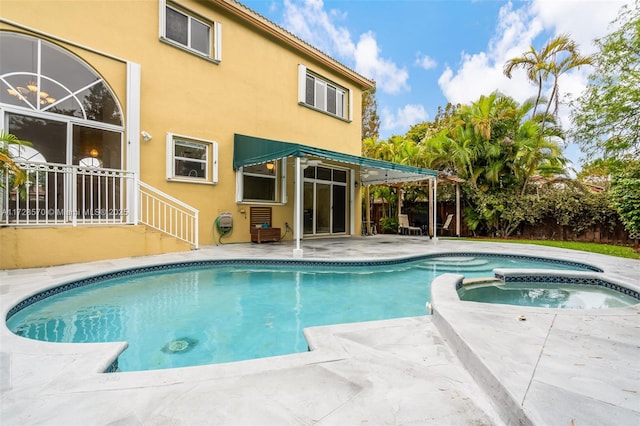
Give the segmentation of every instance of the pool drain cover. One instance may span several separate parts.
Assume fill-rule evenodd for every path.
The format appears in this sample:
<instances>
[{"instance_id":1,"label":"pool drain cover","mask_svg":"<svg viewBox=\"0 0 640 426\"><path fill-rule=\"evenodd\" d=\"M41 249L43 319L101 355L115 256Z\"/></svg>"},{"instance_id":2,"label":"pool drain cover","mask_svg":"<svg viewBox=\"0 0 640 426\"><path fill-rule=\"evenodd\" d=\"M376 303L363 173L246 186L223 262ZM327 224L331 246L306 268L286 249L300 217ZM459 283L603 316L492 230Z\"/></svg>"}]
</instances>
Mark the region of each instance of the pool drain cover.
<instances>
[{"instance_id":1,"label":"pool drain cover","mask_svg":"<svg viewBox=\"0 0 640 426\"><path fill-rule=\"evenodd\" d=\"M198 340L187 337L182 337L174 340L168 343L162 348L162 352L173 354L180 354L185 353L193 349L198 342Z\"/></svg>"}]
</instances>

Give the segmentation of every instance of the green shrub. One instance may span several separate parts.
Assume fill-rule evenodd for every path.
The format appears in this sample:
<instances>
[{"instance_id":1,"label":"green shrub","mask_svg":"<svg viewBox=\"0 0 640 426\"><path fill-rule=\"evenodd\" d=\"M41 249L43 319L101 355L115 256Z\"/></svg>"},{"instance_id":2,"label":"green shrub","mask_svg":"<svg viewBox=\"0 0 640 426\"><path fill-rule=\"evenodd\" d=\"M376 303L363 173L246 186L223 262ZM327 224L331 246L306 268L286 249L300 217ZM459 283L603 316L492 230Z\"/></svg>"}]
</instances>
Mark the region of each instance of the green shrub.
<instances>
[{"instance_id":1,"label":"green shrub","mask_svg":"<svg viewBox=\"0 0 640 426\"><path fill-rule=\"evenodd\" d=\"M388 234L398 233L398 229L399 225L397 217L382 217L380 220L381 233Z\"/></svg>"}]
</instances>

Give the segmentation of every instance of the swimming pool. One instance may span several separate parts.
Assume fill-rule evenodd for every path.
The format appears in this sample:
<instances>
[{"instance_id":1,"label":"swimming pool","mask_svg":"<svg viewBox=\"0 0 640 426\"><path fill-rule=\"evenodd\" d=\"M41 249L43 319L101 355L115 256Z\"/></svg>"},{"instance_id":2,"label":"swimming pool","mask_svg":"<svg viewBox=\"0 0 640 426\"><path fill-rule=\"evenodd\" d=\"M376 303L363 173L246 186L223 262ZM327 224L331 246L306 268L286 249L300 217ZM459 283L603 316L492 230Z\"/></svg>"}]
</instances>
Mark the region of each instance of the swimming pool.
<instances>
[{"instance_id":1,"label":"swimming pool","mask_svg":"<svg viewBox=\"0 0 640 426\"><path fill-rule=\"evenodd\" d=\"M458 255L451 256L424 257L420 259L370 262L223 261L162 265L131 271L123 271L68 284L42 292L22 302L8 312L7 325L15 334L34 339L56 342L89 342L128 341L129 347L119 358L119 370L124 371L145 370L226 362L306 351L308 347L301 330L311 326L425 315L425 304L430 298L430 283L435 276L447 272L461 273L468 277L491 275L494 268L595 269L575 263L549 262L516 256Z\"/></svg>"}]
</instances>

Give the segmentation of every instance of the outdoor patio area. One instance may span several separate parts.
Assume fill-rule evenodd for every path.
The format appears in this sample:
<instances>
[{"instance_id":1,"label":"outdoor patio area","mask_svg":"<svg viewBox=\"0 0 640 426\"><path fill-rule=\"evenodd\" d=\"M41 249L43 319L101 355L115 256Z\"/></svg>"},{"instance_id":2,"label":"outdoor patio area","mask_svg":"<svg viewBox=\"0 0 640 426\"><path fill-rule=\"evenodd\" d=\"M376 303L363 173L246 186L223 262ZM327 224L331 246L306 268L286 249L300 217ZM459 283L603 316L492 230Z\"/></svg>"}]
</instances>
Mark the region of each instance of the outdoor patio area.
<instances>
[{"instance_id":1,"label":"outdoor patio area","mask_svg":"<svg viewBox=\"0 0 640 426\"><path fill-rule=\"evenodd\" d=\"M638 361L640 334L640 304L629 308L572 310L534 308L458 301L454 295L458 276L450 274L437 279L432 289L432 314L409 318L318 327L305 330L311 352L216 365L122 373L101 373L123 349L123 343L81 344L48 343L17 337L4 324L0 333L1 425L63 424L68 425L360 425L405 424L458 425L526 424L547 425L640 425L640 369ZM529 245L438 239L421 236L375 235L376 236L302 240L303 260L349 260L394 259L439 253L501 253L569 260L597 266L610 279L640 291L640 261L589 253ZM224 244L189 252L33 269L0 271L1 306L4 318L11 307L38 291L83 277L135 267L208 259L293 259L293 242Z\"/></svg>"}]
</instances>

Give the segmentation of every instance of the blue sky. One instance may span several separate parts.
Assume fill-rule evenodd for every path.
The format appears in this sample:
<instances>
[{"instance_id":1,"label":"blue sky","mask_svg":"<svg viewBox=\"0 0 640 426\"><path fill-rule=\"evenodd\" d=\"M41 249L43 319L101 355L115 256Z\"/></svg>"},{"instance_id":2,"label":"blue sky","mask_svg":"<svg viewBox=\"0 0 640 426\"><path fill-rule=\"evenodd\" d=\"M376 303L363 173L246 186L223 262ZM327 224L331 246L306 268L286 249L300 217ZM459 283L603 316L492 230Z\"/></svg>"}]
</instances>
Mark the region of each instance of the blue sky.
<instances>
[{"instance_id":1,"label":"blue sky","mask_svg":"<svg viewBox=\"0 0 640 426\"><path fill-rule=\"evenodd\" d=\"M381 118L380 139L403 134L414 124L434 118L438 107L451 103L468 103L497 89L521 102L535 94L535 87L528 82L523 72L517 72L510 81L501 72L506 60L523 54L532 44L537 50L550 38L560 33L568 33L579 45L583 54L594 53L593 38L604 37L611 29L610 25L626 0L530 0L524 1L476 0L239 0L244 4L363 75L376 81L378 109ZM560 81L561 92L567 101L581 93L591 70L587 67L567 74ZM565 153L578 169L580 154L577 145L568 144ZM561 122L566 129L570 124L567 107L561 110Z\"/></svg>"}]
</instances>

